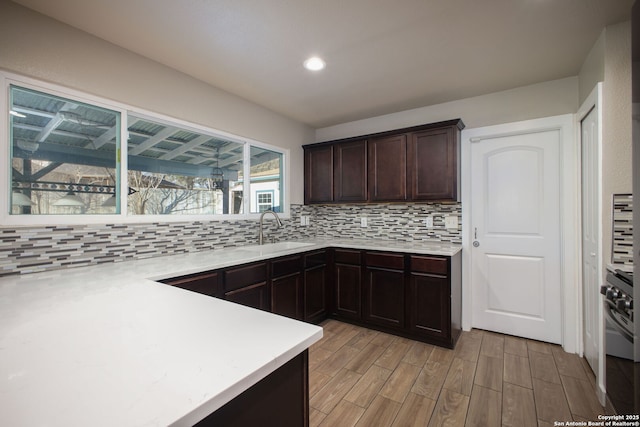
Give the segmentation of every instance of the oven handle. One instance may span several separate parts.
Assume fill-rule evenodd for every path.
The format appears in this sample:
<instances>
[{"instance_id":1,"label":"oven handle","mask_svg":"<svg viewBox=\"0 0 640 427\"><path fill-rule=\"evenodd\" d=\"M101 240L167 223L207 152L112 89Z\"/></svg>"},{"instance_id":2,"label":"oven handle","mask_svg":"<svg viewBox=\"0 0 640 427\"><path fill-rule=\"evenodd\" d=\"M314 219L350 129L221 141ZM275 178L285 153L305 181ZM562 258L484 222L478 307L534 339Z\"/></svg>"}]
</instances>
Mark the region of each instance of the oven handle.
<instances>
[{"instance_id":1,"label":"oven handle","mask_svg":"<svg viewBox=\"0 0 640 427\"><path fill-rule=\"evenodd\" d=\"M625 327L625 326L620 323L615 316L611 313L612 309L611 303L607 300L605 300L605 310L607 319L611 321L611 325L627 340L633 344L633 337Z\"/></svg>"}]
</instances>

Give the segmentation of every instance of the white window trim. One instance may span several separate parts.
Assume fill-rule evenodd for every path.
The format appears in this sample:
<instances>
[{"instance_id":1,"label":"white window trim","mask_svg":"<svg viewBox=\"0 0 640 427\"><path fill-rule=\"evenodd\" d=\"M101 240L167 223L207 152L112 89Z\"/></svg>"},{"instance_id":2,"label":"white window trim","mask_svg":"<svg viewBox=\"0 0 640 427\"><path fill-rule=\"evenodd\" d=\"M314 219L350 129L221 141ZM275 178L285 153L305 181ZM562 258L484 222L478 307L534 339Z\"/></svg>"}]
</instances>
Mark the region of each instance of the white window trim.
<instances>
[{"instance_id":1,"label":"white window trim","mask_svg":"<svg viewBox=\"0 0 640 427\"><path fill-rule=\"evenodd\" d=\"M168 223L203 221L225 221L258 220L261 213L249 213L250 201L248 197L243 197L243 214L177 215L127 215L127 197L121 197L120 214L80 215L10 215L8 191L11 191L10 170L9 112L10 86L14 85L69 99L75 100L117 112L121 114L120 195L126 195L128 191L127 175L128 159L127 155L128 119L129 114L140 118L162 123L168 123L243 144L243 176L250 177L250 146L258 147L280 153L284 156L284 170L282 174L283 212L278 214L283 218L290 218L289 190L290 150L184 120L138 108L116 101L106 99L58 85L0 70L1 85L3 89L0 105L0 150L5 153L5 161L0 162L0 223L0 227L13 226L22 227L43 226L100 224L136 224L157 222ZM242 192L249 194L249 188L245 187ZM242 185L250 185L249 179Z\"/></svg>"},{"instance_id":2,"label":"white window trim","mask_svg":"<svg viewBox=\"0 0 640 427\"><path fill-rule=\"evenodd\" d=\"M259 210L260 204L259 199L260 195L267 194L271 196L270 204L269 202L270 208L268 209L273 209L275 192L274 190L259 190L257 191L256 192L256 206ZM267 204L265 203L261 203L265 205Z\"/></svg>"}]
</instances>

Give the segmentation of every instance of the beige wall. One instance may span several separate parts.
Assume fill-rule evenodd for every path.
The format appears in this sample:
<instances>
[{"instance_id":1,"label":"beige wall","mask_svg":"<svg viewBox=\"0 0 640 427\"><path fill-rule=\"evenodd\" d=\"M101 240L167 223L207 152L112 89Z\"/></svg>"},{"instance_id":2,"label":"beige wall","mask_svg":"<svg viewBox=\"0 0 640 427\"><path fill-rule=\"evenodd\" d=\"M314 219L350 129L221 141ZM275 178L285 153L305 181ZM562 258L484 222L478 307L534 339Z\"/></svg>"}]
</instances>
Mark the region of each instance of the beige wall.
<instances>
[{"instance_id":1,"label":"beige wall","mask_svg":"<svg viewBox=\"0 0 640 427\"><path fill-rule=\"evenodd\" d=\"M291 203L303 203L303 179L302 144L346 137L461 117L469 128L575 112L581 99L586 97L597 81L604 80L604 131L605 198L614 192L630 192L631 173L630 158L630 67L628 59L630 24L624 23L608 27L596 43L578 76L391 114L314 130L297 122L155 62L15 4L2 0L0 4L0 68L124 103L289 149L291 153Z\"/></svg>"},{"instance_id":2,"label":"beige wall","mask_svg":"<svg viewBox=\"0 0 640 427\"><path fill-rule=\"evenodd\" d=\"M291 190L290 199L292 203L303 203L303 183L302 144L313 142L314 133L311 128L234 95L211 86L165 66L8 1L0 0L0 68L141 108L288 149L291 154Z\"/></svg>"},{"instance_id":3,"label":"beige wall","mask_svg":"<svg viewBox=\"0 0 640 427\"><path fill-rule=\"evenodd\" d=\"M602 146L603 192L603 248L605 261L609 261L611 256L612 230L611 205L612 193L632 193L632 122L631 99L631 28L630 21L605 28L604 74L603 95L603 142Z\"/></svg>"},{"instance_id":4,"label":"beige wall","mask_svg":"<svg viewBox=\"0 0 640 427\"><path fill-rule=\"evenodd\" d=\"M578 77L562 79L455 101L400 112L342 124L316 130L316 141L325 141L446 120L458 118L462 119L467 128L472 128L564 114L573 113L577 110L578 94Z\"/></svg>"},{"instance_id":5,"label":"beige wall","mask_svg":"<svg viewBox=\"0 0 640 427\"><path fill-rule=\"evenodd\" d=\"M602 167L602 185L601 204L603 213L602 222L604 273L606 264L611 261L612 239L612 195L616 193L632 193L632 148L631 75L631 25L628 21L606 27L592 48L583 65L579 74L581 103L588 96L598 82L603 82L602 97L603 113L602 134L603 138L601 163Z\"/></svg>"},{"instance_id":6,"label":"beige wall","mask_svg":"<svg viewBox=\"0 0 640 427\"><path fill-rule=\"evenodd\" d=\"M603 160L605 189L612 193L631 192L632 173L631 152L632 129L631 94L631 29L630 22L607 27L605 31L604 79L603 92Z\"/></svg>"},{"instance_id":7,"label":"beige wall","mask_svg":"<svg viewBox=\"0 0 640 427\"><path fill-rule=\"evenodd\" d=\"M598 82L604 82L604 66L605 32L604 29L590 51L581 68L579 75L579 103L582 104L587 98Z\"/></svg>"}]
</instances>

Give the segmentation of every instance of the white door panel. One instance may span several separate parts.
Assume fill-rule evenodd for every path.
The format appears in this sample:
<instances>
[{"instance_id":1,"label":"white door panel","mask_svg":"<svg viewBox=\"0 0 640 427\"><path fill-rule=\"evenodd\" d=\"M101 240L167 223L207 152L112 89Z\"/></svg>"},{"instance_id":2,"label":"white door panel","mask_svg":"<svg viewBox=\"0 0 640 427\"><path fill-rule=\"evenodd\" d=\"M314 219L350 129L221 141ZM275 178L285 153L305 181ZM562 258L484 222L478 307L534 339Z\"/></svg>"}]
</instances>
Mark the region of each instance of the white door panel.
<instances>
[{"instance_id":1,"label":"white door panel","mask_svg":"<svg viewBox=\"0 0 640 427\"><path fill-rule=\"evenodd\" d=\"M599 254L600 228L599 202L600 198L599 183L599 144L598 121L598 110L594 106L580 122L582 175L582 276L584 353L587 360L594 372L598 372L598 359L599 333L598 306L600 302L599 288L601 283L600 276L600 258Z\"/></svg>"},{"instance_id":2,"label":"white door panel","mask_svg":"<svg viewBox=\"0 0 640 427\"><path fill-rule=\"evenodd\" d=\"M485 199L486 219L486 234L540 235L539 209L541 204L543 183L539 181L542 150L513 147L498 151L487 155L486 159L487 163L484 168L487 173ZM504 177L513 177L505 180Z\"/></svg>"},{"instance_id":3,"label":"white door panel","mask_svg":"<svg viewBox=\"0 0 640 427\"><path fill-rule=\"evenodd\" d=\"M491 285L487 290L487 311L496 314L500 314L511 317L527 318L533 320L543 320L545 308L544 297L544 260L539 257L529 257L505 255L497 255L487 254L487 278ZM526 276L528 280L522 281L521 276Z\"/></svg>"},{"instance_id":4,"label":"white door panel","mask_svg":"<svg viewBox=\"0 0 640 427\"><path fill-rule=\"evenodd\" d=\"M556 343L560 343L562 334L561 302L560 235L560 160L561 133L559 129L537 131L531 129L521 133L482 139L471 144L471 212L474 240L478 243L472 249L473 326L484 329Z\"/></svg>"}]
</instances>

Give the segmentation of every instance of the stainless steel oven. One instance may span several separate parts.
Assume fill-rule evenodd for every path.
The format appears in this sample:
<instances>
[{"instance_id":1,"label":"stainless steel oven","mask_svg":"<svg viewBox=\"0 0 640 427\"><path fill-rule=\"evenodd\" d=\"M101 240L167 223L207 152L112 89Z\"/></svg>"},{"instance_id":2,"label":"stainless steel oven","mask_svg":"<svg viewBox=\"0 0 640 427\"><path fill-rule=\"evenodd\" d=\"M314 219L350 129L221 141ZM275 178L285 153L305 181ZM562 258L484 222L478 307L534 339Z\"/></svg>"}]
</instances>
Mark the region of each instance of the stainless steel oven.
<instances>
[{"instance_id":1,"label":"stainless steel oven","mask_svg":"<svg viewBox=\"0 0 640 427\"><path fill-rule=\"evenodd\" d=\"M606 284L601 287L601 292L604 296L604 310L606 323L605 336L606 370L606 384L607 394L618 414L633 414L637 413L636 403L638 396L635 385L634 338L635 329L634 324L633 273L610 266L607 269Z\"/></svg>"}]
</instances>

